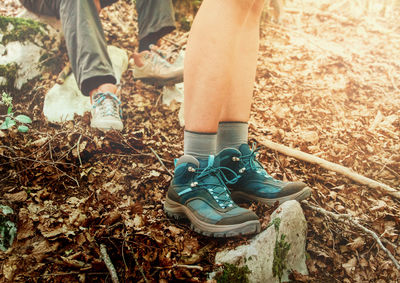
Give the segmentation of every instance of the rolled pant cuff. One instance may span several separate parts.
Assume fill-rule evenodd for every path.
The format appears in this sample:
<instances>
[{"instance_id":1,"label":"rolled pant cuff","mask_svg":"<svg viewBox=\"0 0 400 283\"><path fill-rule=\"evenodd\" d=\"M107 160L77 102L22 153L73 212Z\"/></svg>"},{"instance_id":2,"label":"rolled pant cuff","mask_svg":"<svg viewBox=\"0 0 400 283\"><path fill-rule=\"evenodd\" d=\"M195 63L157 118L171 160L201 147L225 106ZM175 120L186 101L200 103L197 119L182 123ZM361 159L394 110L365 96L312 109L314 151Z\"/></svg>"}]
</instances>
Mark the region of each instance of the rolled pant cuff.
<instances>
[{"instance_id":1,"label":"rolled pant cuff","mask_svg":"<svg viewBox=\"0 0 400 283\"><path fill-rule=\"evenodd\" d=\"M95 89L99 87L100 85L109 83L112 84L116 84L117 80L116 79L113 75L106 75L102 76L97 76L91 77L82 81L81 86L81 91L85 96L89 96L90 92Z\"/></svg>"}]
</instances>

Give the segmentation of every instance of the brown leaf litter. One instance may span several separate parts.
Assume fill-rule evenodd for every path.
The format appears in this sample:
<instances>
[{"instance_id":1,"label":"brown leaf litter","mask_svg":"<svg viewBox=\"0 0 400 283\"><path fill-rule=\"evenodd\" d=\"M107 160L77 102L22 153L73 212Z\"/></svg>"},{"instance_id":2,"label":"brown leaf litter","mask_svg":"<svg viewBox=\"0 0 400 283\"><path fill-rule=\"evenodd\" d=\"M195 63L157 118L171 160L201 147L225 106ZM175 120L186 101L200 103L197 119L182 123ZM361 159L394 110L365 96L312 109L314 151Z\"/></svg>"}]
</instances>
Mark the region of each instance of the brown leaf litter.
<instances>
[{"instance_id":1,"label":"brown leaf litter","mask_svg":"<svg viewBox=\"0 0 400 283\"><path fill-rule=\"evenodd\" d=\"M177 104L169 108L160 102L161 90L133 80L129 69L122 78L122 104L125 128L121 133L111 132L104 134L89 127L89 115L77 116L74 122L55 124L47 122L42 113L44 95L56 80L58 74L49 74L34 84L29 93L14 97L14 111L29 115L34 121L28 134L21 134L13 130L0 132L0 179L1 203L11 206L17 214L18 239L7 253L0 252L0 281L7 279L16 282L74 282L109 281L109 275L100 253L100 244L105 245L121 281L176 281L203 282L214 268L213 258L217 251L247 242L251 237L228 239L210 239L189 231L187 223L169 220L161 208L171 177L156 156L161 159L169 171L173 171L173 159L182 154L183 130L179 125ZM394 9L384 17L373 11L364 14L352 1L295 1L288 3L282 25L263 23L261 27L261 41L250 126L251 139L255 141L266 138L348 167L358 173L396 188L400 189L400 48L400 30L396 20L400 12ZM304 180L314 189L310 202L335 213L349 214L381 237L386 247L400 260L400 203L378 191L372 191L337 174L269 150L262 150L260 159L274 177L286 180ZM309 277L294 272L291 277L298 282L394 282L399 281L399 272L372 238L360 231L304 208L308 224L307 245ZM130 58L135 49L137 30L135 8L126 1L120 1L101 13L108 42L127 50ZM176 56L178 49L172 42L186 43L187 33L176 31L165 40L162 47ZM274 208L252 204L247 206L259 215L264 229ZM21 7L14 1L5 0L0 6L0 14L15 15Z\"/></svg>"}]
</instances>

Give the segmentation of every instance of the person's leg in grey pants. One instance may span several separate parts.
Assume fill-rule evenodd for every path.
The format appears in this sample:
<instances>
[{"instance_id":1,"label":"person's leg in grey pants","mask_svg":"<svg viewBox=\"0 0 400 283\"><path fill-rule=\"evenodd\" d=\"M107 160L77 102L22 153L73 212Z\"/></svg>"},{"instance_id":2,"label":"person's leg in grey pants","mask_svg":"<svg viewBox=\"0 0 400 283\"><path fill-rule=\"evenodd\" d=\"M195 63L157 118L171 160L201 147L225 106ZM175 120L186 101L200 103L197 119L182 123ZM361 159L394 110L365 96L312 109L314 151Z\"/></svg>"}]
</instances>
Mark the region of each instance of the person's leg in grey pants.
<instances>
[{"instance_id":1,"label":"person's leg in grey pants","mask_svg":"<svg viewBox=\"0 0 400 283\"><path fill-rule=\"evenodd\" d=\"M75 76L78 85L83 94L91 97L91 102L93 107L92 112L91 127L98 128L104 130L113 129L122 130L123 127L120 115L119 107L120 101L116 96L117 88L111 61L107 52L107 46L97 9L93 0L21 0L21 3L29 10L35 13L53 16L60 18L64 35L71 68Z\"/></svg>"},{"instance_id":2,"label":"person's leg in grey pants","mask_svg":"<svg viewBox=\"0 0 400 283\"><path fill-rule=\"evenodd\" d=\"M160 38L171 32L175 29L175 20L173 7L172 0L136 0L136 9L138 14L139 40L139 52L146 50L150 50L149 46L152 44L156 44Z\"/></svg>"},{"instance_id":3,"label":"person's leg in grey pants","mask_svg":"<svg viewBox=\"0 0 400 283\"><path fill-rule=\"evenodd\" d=\"M135 65L132 71L135 80L140 80L146 83L153 84L157 86L172 85L183 81L183 64L171 64L162 57L164 57L156 46L160 38L171 32L175 29L175 21L174 12L172 4L172 0L136 0L136 7L138 15L139 39L139 48L138 52L133 54Z\"/></svg>"},{"instance_id":4,"label":"person's leg in grey pants","mask_svg":"<svg viewBox=\"0 0 400 283\"><path fill-rule=\"evenodd\" d=\"M64 34L67 50L73 73L81 90L84 95L89 95L90 92L103 84L109 83L114 84L116 83L110 58L107 52L107 46L99 16L93 0L21 0L21 3L29 10L35 13L53 16L60 18Z\"/></svg>"}]
</instances>

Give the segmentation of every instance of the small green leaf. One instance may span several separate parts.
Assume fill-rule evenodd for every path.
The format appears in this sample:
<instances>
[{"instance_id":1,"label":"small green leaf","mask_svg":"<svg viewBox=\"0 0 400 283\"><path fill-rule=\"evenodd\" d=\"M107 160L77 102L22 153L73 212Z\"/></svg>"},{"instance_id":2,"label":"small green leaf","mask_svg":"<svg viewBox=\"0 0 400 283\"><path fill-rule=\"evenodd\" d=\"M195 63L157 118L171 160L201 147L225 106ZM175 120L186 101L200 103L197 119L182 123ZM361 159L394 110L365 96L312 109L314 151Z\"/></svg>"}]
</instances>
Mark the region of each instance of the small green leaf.
<instances>
[{"instance_id":1,"label":"small green leaf","mask_svg":"<svg viewBox=\"0 0 400 283\"><path fill-rule=\"evenodd\" d=\"M5 121L4 121L0 127L1 130L9 129L10 128L16 124L16 122L12 119L10 117L6 117Z\"/></svg>"},{"instance_id":2,"label":"small green leaf","mask_svg":"<svg viewBox=\"0 0 400 283\"><path fill-rule=\"evenodd\" d=\"M30 129L28 127L24 125L20 125L18 128L18 131L24 133L28 131Z\"/></svg>"},{"instance_id":3,"label":"small green leaf","mask_svg":"<svg viewBox=\"0 0 400 283\"><path fill-rule=\"evenodd\" d=\"M22 123L32 123L32 120L30 119L31 118L25 115L19 115L15 117L15 121L16 120Z\"/></svg>"},{"instance_id":4,"label":"small green leaf","mask_svg":"<svg viewBox=\"0 0 400 283\"><path fill-rule=\"evenodd\" d=\"M12 112L12 105L11 105L8 107L7 114L11 114Z\"/></svg>"}]
</instances>

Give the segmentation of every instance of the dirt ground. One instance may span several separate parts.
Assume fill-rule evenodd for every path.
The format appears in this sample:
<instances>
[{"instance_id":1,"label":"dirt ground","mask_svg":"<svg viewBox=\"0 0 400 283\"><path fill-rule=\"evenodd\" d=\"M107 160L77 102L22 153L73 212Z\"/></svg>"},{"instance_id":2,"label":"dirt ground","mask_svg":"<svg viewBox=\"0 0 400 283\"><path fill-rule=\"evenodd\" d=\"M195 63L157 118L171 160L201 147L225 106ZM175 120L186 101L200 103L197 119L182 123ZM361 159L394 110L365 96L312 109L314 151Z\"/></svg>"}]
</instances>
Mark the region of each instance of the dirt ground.
<instances>
[{"instance_id":1,"label":"dirt ground","mask_svg":"<svg viewBox=\"0 0 400 283\"><path fill-rule=\"evenodd\" d=\"M46 73L25 93L13 93L14 112L31 116L33 123L28 133L23 134L13 130L0 132L0 204L11 206L17 214L13 219L18 225L18 236L12 248L0 254L0 281L27 282L112 282L100 254L100 244L105 246L122 282L172 281L205 282L208 273L215 269L214 256L217 251L247 242L252 238L212 239L193 233L186 223L179 223L166 217L162 207L173 170L173 159L181 155L183 147L183 129L178 122L179 102L167 107L160 102L161 90L133 80L130 69L123 76L122 101L124 131L103 133L89 128L89 114L61 124L47 123L42 111L45 94L55 82L57 71ZM300 1L287 1L281 25L263 21L261 28L261 39L250 126L251 141L262 145L264 140L270 140L347 167L363 175L400 191L400 37L399 12L391 5L385 12L377 1L370 10L364 10L354 1ZM269 173L278 179L306 181L313 189L310 204L338 214L347 214L366 228L375 232L395 259L400 260L400 201L382 191L359 184L338 173L264 148L260 158ZM309 276L293 275L293 282L400 282L400 273L386 253L371 236L353 225L345 224L303 205L308 225L306 250ZM133 6L123 0L101 12L108 43L127 49L130 56L137 47L136 15ZM174 55L186 43L187 33L179 30L163 39L163 48ZM273 208L253 203L247 206L258 214L265 230ZM0 5L0 14L14 16L22 9L14 0L4 0ZM58 55L67 60L64 48Z\"/></svg>"}]
</instances>

